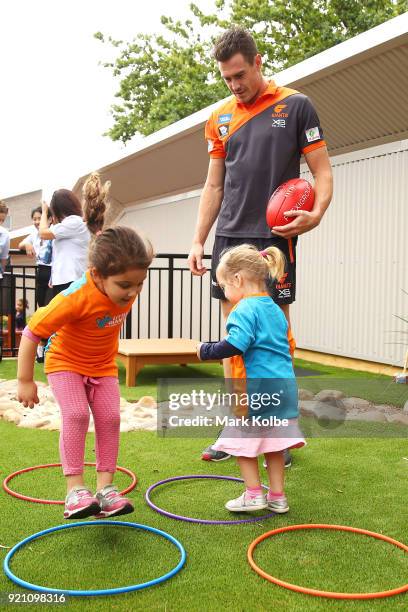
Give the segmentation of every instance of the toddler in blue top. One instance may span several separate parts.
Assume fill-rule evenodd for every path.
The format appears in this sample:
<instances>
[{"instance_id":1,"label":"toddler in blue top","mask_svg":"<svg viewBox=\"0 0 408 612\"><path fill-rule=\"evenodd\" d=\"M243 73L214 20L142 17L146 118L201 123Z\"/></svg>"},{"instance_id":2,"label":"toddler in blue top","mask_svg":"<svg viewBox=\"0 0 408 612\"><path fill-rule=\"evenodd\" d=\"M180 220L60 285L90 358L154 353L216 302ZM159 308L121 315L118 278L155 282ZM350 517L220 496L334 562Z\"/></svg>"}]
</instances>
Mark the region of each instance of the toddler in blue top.
<instances>
[{"instance_id":1,"label":"toddler in blue top","mask_svg":"<svg viewBox=\"0 0 408 612\"><path fill-rule=\"evenodd\" d=\"M284 490L284 449L304 446L305 441L297 425L298 409L297 387L289 348L288 323L283 312L267 293L265 281L268 275L278 279L284 274L284 254L274 246L259 252L253 245L243 244L226 251L221 258L216 272L217 280L227 298L234 306L227 320L227 337L220 342L200 343L196 349L200 360L230 358L232 375L232 397L241 399L235 401L235 421L226 427L212 448L236 456L246 488L245 492L238 498L227 502L226 509L235 512L250 512L267 508L279 513L286 513L289 509ZM269 482L269 490L266 496L261 486L257 456L265 455ZM247 397L246 403L240 400Z\"/></svg>"}]
</instances>

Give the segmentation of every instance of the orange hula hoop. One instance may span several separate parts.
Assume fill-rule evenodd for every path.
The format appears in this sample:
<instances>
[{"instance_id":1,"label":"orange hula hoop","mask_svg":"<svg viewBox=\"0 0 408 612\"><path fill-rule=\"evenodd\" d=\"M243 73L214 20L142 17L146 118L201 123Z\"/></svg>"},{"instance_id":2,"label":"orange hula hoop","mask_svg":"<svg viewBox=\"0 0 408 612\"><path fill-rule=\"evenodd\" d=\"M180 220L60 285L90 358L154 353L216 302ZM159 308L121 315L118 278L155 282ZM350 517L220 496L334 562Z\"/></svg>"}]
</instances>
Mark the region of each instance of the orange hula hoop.
<instances>
[{"instance_id":1,"label":"orange hula hoop","mask_svg":"<svg viewBox=\"0 0 408 612\"><path fill-rule=\"evenodd\" d=\"M267 580L277 585L299 593L335 599L372 599L389 597L408 591L408 584L390 590L377 592L363 593L347 593L327 591L308 588L289 583L269 575L256 564L253 558L253 553L257 545L264 540L275 535L291 531L310 529L327 529L351 532L366 535L386 542L398 547L408 553L408 546L398 541L387 536L366 530L347 526L324 524L302 524L300 525L292 525L276 529L265 533L258 537L250 544L247 554L248 562L254 571Z\"/></svg>"}]
</instances>

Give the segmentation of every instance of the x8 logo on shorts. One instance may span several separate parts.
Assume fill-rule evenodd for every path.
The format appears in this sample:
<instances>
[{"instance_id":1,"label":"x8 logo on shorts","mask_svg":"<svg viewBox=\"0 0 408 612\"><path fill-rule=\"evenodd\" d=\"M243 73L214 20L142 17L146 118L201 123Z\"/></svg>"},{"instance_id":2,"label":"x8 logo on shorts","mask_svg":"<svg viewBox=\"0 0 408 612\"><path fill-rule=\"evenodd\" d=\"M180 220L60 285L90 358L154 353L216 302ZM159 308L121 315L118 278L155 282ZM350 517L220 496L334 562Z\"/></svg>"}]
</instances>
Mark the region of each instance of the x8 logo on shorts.
<instances>
[{"instance_id":1,"label":"x8 logo on shorts","mask_svg":"<svg viewBox=\"0 0 408 612\"><path fill-rule=\"evenodd\" d=\"M279 293L278 298L290 298L291 296L291 294L290 289L283 289L278 291L280 292Z\"/></svg>"}]
</instances>

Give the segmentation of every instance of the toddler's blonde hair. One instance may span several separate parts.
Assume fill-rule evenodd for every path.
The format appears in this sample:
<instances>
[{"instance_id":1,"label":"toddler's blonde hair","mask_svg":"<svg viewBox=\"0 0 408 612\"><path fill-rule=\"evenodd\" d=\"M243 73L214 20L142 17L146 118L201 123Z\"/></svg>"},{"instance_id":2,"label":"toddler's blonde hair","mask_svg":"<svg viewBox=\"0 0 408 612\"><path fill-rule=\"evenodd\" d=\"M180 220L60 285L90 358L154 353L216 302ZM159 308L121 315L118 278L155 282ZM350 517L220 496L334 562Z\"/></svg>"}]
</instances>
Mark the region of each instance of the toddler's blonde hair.
<instances>
[{"instance_id":1,"label":"toddler's blonde hair","mask_svg":"<svg viewBox=\"0 0 408 612\"><path fill-rule=\"evenodd\" d=\"M284 272L286 260L284 255L281 250L276 247L271 246L259 252L255 246L248 244L243 244L227 250L222 253L217 269L225 276L229 277L242 272L248 280L262 282L268 275L272 278L281 278Z\"/></svg>"}]
</instances>

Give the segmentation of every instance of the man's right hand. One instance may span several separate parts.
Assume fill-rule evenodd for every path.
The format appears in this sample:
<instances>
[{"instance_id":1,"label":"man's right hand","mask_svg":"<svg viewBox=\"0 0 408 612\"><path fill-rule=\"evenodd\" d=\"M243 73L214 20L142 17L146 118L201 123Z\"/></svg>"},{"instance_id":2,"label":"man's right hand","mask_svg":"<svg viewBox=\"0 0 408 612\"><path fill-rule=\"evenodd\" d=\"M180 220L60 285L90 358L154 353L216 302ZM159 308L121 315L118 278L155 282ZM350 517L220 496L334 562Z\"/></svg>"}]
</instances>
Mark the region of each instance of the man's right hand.
<instances>
[{"instance_id":1,"label":"man's right hand","mask_svg":"<svg viewBox=\"0 0 408 612\"><path fill-rule=\"evenodd\" d=\"M207 268L203 264L202 257L203 259L204 251L203 245L199 243L194 243L191 248L188 258L188 262L190 270L193 275L202 276L207 272Z\"/></svg>"},{"instance_id":2,"label":"man's right hand","mask_svg":"<svg viewBox=\"0 0 408 612\"><path fill-rule=\"evenodd\" d=\"M26 253L28 256L34 257L36 255L35 252L33 245L29 244L28 243L25 247Z\"/></svg>"}]
</instances>

